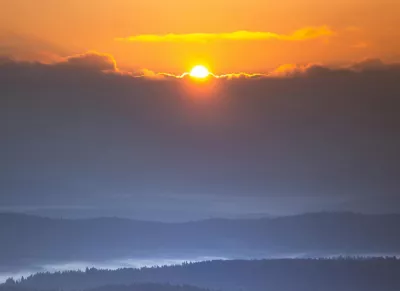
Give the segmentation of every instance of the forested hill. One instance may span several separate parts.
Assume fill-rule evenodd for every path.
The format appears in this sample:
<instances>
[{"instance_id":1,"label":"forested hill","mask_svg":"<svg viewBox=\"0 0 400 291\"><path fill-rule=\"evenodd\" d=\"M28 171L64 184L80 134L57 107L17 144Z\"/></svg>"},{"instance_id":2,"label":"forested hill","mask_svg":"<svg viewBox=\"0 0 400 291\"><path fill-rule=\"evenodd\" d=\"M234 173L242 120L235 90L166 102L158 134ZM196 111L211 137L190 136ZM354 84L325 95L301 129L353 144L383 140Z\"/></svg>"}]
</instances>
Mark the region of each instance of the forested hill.
<instances>
[{"instance_id":1,"label":"forested hill","mask_svg":"<svg viewBox=\"0 0 400 291\"><path fill-rule=\"evenodd\" d=\"M62 261L71 260L100 260L142 256L153 256L170 254L175 255L196 254L204 256L219 256L229 258L254 258L300 254L312 256L374 254L400 254L400 215L367 215L347 213L319 213L285 217L241 220L213 219L195 222L179 223L169 223L147 222L115 218L106 218L77 220L44 218L18 214L10 214L2 213L0 217L0 228L2 232L0 243L0 262L5 263L31 262L38 263L42 260Z\"/></svg>"},{"instance_id":2,"label":"forested hill","mask_svg":"<svg viewBox=\"0 0 400 291\"><path fill-rule=\"evenodd\" d=\"M187 285L178 285L162 284L146 283L141 284L121 285L108 285L90 289L82 290L85 291L209 291L209 290ZM0 286L0 291L40 291L34 288L25 287L15 284L4 284ZM51 291L60 291L55 289Z\"/></svg>"},{"instance_id":3,"label":"forested hill","mask_svg":"<svg viewBox=\"0 0 400 291\"><path fill-rule=\"evenodd\" d=\"M88 269L84 272L73 271L60 273L44 273L31 276L11 285L33 289L48 290L80 290L108 285L140 283L183 284L193 285L201 288L216 289L230 291L235 290L258 291L272 290L279 291L394 291L400 290L400 260L393 258L375 258L373 259L297 259L212 261L197 263L192 263L175 266L135 269L121 269L113 271L106 270Z\"/></svg>"}]
</instances>

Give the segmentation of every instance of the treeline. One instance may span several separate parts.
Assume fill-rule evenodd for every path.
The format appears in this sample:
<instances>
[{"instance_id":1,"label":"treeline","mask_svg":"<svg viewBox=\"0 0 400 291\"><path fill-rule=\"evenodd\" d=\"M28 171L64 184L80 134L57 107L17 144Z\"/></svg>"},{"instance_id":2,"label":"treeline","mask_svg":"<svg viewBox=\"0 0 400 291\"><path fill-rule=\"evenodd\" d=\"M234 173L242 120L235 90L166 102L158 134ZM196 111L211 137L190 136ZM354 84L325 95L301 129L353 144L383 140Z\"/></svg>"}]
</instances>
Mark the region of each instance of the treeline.
<instances>
[{"instance_id":1,"label":"treeline","mask_svg":"<svg viewBox=\"0 0 400 291\"><path fill-rule=\"evenodd\" d=\"M151 268L108 270L88 269L84 271L74 271L51 273L41 273L23 279L13 284L16 286L44 290L81 290L110 285L120 284L125 285L141 283L151 283L181 285L192 285L202 288L223 290L230 291L235 290L258 291L272 290L277 291L391 291L400 290L400 260L393 258L375 258L371 259L349 258L341 258L339 259L288 259L266 260L235 260L225 261L221 260Z\"/></svg>"}]
</instances>

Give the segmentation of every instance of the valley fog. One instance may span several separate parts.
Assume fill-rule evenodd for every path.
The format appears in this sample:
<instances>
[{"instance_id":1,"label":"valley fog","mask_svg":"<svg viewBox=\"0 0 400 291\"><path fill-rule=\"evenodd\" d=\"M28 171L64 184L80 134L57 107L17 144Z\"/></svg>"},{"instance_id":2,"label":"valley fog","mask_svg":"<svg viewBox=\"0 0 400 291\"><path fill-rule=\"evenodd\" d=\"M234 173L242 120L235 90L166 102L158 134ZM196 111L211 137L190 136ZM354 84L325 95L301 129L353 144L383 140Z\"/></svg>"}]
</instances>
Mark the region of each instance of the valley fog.
<instances>
[{"instance_id":1,"label":"valley fog","mask_svg":"<svg viewBox=\"0 0 400 291\"><path fill-rule=\"evenodd\" d=\"M0 284L5 282L8 278L12 278L17 281L22 277L27 277L39 273L49 272L51 273L69 271L84 271L88 268L92 268L110 270L115 270L123 268L143 268L147 267L180 265L184 263L192 263L217 260L230 260L234 259L253 260L262 258L265 259L301 259L324 258L339 258L344 256L364 258L389 257L400 259L400 254L396 253L351 253L343 255L342 253L315 253L273 253L251 256L233 256L229 255L223 256L166 256L162 256L151 258L133 258L119 259L100 261L77 261L42 263L33 263L28 267L25 265L11 267L8 265L0 265Z\"/></svg>"},{"instance_id":2,"label":"valley fog","mask_svg":"<svg viewBox=\"0 0 400 291\"><path fill-rule=\"evenodd\" d=\"M137 268L159 266L164 266L177 265L186 262L196 262L212 260L223 260L228 259L223 257L203 256L201 257L179 257L171 258L173 257L143 258L131 258L115 260L99 261L78 261L60 262L33 264L29 267L25 266L14 266L12 269L8 266L0 266L0 283L4 283L9 278L16 280L20 279L22 276L26 277L39 272L50 272L75 271L79 270L83 271L87 268L105 269L114 270L121 268Z\"/></svg>"}]
</instances>

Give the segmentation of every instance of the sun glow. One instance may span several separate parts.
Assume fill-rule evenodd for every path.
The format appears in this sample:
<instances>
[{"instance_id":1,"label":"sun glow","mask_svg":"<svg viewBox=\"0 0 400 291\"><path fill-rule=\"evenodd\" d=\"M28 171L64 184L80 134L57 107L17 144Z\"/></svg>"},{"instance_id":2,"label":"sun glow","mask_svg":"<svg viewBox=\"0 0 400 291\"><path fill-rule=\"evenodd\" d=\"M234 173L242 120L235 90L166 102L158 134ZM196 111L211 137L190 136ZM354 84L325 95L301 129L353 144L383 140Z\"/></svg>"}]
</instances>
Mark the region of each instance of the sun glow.
<instances>
[{"instance_id":1,"label":"sun glow","mask_svg":"<svg viewBox=\"0 0 400 291\"><path fill-rule=\"evenodd\" d=\"M196 65L198 66L193 67L189 74L190 76L191 77L200 79L204 79L208 77L210 74L210 73L206 67L201 65Z\"/></svg>"}]
</instances>

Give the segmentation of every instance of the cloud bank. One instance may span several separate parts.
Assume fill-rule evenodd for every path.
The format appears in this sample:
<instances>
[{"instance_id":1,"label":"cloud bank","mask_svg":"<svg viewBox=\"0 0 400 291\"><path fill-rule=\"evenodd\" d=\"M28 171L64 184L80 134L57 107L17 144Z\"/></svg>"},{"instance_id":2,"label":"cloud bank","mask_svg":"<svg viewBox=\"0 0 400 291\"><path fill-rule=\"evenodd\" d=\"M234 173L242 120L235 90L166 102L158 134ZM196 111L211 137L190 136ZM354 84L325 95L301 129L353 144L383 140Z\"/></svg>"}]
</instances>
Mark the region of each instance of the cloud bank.
<instances>
[{"instance_id":1,"label":"cloud bank","mask_svg":"<svg viewBox=\"0 0 400 291\"><path fill-rule=\"evenodd\" d=\"M277 69L276 75L258 77L212 78L209 82L198 83L172 77L159 80L146 70L140 78L118 71L113 57L92 52L48 64L15 61L6 57L0 60L0 161L0 206L35 205L79 205L105 209L125 209L125 213L157 213L158 217L184 214L186 219L196 214L228 214L256 212L289 213L307 210L350 210L357 206L359 211L387 211L400 204L386 203L388 196L399 198L399 190L400 106L400 65L386 64L378 60L368 60L337 69L322 65L288 66Z\"/></svg>"},{"instance_id":2,"label":"cloud bank","mask_svg":"<svg viewBox=\"0 0 400 291\"><path fill-rule=\"evenodd\" d=\"M260 41L271 40L294 41L300 41L313 39L325 36L329 36L334 33L328 26L321 26L319 27L308 27L297 30L290 34L281 34L270 32L239 31L224 33L200 33L178 34L172 33L163 35L149 34L129 36L129 37L116 38L115 41L132 42L186 42L198 42L202 43L216 41Z\"/></svg>"},{"instance_id":3,"label":"cloud bank","mask_svg":"<svg viewBox=\"0 0 400 291\"><path fill-rule=\"evenodd\" d=\"M69 68L80 70L108 71L113 72L118 71L117 65L115 60L112 56L108 54L104 54L93 51L88 52L83 54L75 55L65 58L65 59L55 63L56 66L64 67Z\"/></svg>"}]
</instances>

